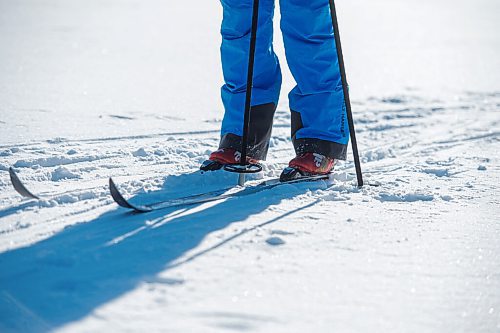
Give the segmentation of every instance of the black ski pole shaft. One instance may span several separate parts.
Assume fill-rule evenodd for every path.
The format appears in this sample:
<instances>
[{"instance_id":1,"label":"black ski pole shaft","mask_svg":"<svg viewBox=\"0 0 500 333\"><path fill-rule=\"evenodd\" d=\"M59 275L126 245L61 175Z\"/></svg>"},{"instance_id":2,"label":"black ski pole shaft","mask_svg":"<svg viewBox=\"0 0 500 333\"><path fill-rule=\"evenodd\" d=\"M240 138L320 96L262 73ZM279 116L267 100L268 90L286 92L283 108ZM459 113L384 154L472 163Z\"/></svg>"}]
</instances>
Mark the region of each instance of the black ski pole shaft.
<instances>
[{"instance_id":1,"label":"black ski pole shaft","mask_svg":"<svg viewBox=\"0 0 500 333\"><path fill-rule=\"evenodd\" d=\"M252 21L250 43L248 66L245 104L244 123L242 140L241 157L240 163L242 166L246 165L248 139L250 123L250 119L251 103L253 84L253 77L255 57L256 42L257 36L257 31L259 11L259 0L254 0L253 4Z\"/></svg>"},{"instance_id":2,"label":"black ski pole shaft","mask_svg":"<svg viewBox=\"0 0 500 333\"><path fill-rule=\"evenodd\" d=\"M361 187L363 186L363 179L356 138L354 124L347 80L346 75L345 67L342 50L337 16L334 0L329 0L335 41L342 84L347 116L352 148L353 152L356 171L358 186Z\"/></svg>"}]
</instances>

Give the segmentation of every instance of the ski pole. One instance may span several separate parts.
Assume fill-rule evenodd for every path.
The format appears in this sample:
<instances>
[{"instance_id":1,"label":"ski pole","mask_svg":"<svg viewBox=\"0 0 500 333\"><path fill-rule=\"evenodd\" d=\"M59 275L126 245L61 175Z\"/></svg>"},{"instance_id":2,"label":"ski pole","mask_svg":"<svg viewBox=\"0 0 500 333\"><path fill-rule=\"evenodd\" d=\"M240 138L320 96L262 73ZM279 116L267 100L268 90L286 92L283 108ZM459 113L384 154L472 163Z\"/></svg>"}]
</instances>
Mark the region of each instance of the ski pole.
<instances>
[{"instance_id":1,"label":"ski pole","mask_svg":"<svg viewBox=\"0 0 500 333\"><path fill-rule=\"evenodd\" d=\"M252 96L253 82L253 77L256 45L259 10L259 0L254 0L253 3L252 21L250 43L248 66L247 78L246 95L245 103L244 124L242 142L241 154L241 158L240 162L241 166L246 166L247 150L248 138L250 122L251 100Z\"/></svg>"},{"instance_id":2,"label":"ski pole","mask_svg":"<svg viewBox=\"0 0 500 333\"><path fill-rule=\"evenodd\" d=\"M342 50L340 38L338 22L336 10L334 0L329 0L335 41L342 84L347 116L352 148L353 152L356 172L358 185L360 188L364 185L356 138L354 124L350 99L349 94L348 85L346 76L345 67Z\"/></svg>"},{"instance_id":3,"label":"ski pole","mask_svg":"<svg viewBox=\"0 0 500 333\"><path fill-rule=\"evenodd\" d=\"M248 63L246 91L243 129L240 163L239 165L227 165L223 168L227 171L239 173L238 185L243 186L245 181L245 173L252 173L261 171L262 169L261 165L253 164L247 165L247 151L249 131L250 123L251 103L253 84L253 79L255 56L257 33L259 10L259 0L254 0L253 2L251 31Z\"/></svg>"}]
</instances>

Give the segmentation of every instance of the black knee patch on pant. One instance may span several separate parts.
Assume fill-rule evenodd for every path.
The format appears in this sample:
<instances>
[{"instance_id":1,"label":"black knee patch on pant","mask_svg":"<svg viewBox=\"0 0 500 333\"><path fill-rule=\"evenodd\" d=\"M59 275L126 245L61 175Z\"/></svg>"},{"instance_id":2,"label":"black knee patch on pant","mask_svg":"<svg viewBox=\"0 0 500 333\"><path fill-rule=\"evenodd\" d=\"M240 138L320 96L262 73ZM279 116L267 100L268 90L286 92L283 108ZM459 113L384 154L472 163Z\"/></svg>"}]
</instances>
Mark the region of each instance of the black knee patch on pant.
<instances>
[{"instance_id":1,"label":"black knee patch on pant","mask_svg":"<svg viewBox=\"0 0 500 333\"><path fill-rule=\"evenodd\" d=\"M291 134L296 154L301 155L308 152L318 153L325 156L336 159L341 160L346 160L347 150L347 145L315 138L303 138L297 139L296 134L300 129L304 127L300 113L295 111L291 111Z\"/></svg>"},{"instance_id":2,"label":"black knee patch on pant","mask_svg":"<svg viewBox=\"0 0 500 333\"><path fill-rule=\"evenodd\" d=\"M295 138L295 134L296 136L297 131L303 128L303 124L301 116L299 112L291 111L291 136L294 141Z\"/></svg>"},{"instance_id":3,"label":"black knee patch on pant","mask_svg":"<svg viewBox=\"0 0 500 333\"><path fill-rule=\"evenodd\" d=\"M258 160L265 160L266 158L269 147L269 141L271 137L273 120L274 114L277 106L273 103L269 103L255 106L252 106L251 110L247 150L249 156ZM221 138L219 148L232 148L241 151L242 137L234 134L228 133Z\"/></svg>"}]
</instances>

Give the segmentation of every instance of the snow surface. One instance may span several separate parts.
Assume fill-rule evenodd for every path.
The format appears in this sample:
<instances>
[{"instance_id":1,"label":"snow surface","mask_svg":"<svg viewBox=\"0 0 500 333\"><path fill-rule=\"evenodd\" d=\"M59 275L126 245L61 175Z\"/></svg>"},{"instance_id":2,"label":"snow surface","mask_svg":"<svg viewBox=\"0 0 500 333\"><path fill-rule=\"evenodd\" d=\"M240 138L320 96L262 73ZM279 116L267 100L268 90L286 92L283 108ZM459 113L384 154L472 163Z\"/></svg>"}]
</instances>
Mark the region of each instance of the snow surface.
<instances>
[{"instance_id":1,"label":"snow surface","mask_svg":"<svg viewBox=\"0 0 500 333\"><path fill-rule=\"evenodd\" d=\"M222 109L218 91L222 81L218 56L220 9L219 1L101 0L73 1L61 0L0 0L0 332L398 332L500 332L500 33L500 3L495 0L462 1L440 0L354 0L337 2L365 181L381 186L357 189L352 161L338 164L336 174L327 182L286 185L258 194L190 207L140 215L127 213L111 201L106 182L111 175L132 202L144 203L233 186L237 176L220 172L201 175L196 168L217 145ZM270 156L259 179L277 176L293 153L288 135L290 122L286 93L294 84L289 72L285 72L283 94L275 119ZM22 200L10 185L8 167L13 166L30 190L42 196L42 201ZM285 64L277 19L277 51Z\"/></svg>"}]
</instances>

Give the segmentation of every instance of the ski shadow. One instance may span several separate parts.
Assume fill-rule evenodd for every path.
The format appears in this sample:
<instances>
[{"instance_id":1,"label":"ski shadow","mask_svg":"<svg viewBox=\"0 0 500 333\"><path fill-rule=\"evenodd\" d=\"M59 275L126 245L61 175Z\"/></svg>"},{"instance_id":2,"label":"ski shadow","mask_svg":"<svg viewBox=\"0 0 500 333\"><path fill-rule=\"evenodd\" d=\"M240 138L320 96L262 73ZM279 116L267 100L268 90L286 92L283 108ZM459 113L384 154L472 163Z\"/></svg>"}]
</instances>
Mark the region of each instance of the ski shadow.
<instances>
[{"instance_id":1,"label":"ski shadow","mask_svg":"<svg viewBox=\"0 0 500 333\"><path fill-rule=\"evenodd\" d=\"M0 209L0 218L3 218L13 214L15 214L27 208L35 207L39 205L39 203L33 200L28 200L30 201L25 201L15 206L8 207Z\"/></svg>"},{"instance_id":2,"label":"ski shadow","mask_svg":"<svg viewBox=\"0 0 500 333\"><path fill-rule=\"evenodd\" d=\"M28 246L0 254L0 332L42 332L51 331L89 315L97 308L133 290L140 284L145 282L165 280L158 277L159 273L195 259L239 237L242 233L233 235L208 249L202 250L186 259L184 255L198 246L207 235L235 223L243 223L249 217L311 188L310 184L287 184L267 191L205 205L163 210L144 214L132 214L121 208L114 209L90 221L80 223L67 228L50 238ZM186 193L195 186L203 186L204 190L210 190L217 181L225 185L229 178L223 175L202 176L197 173L168 178L162 190L146 195L140 194L133 198L133 202L141 202L156 197L169 198L180 192L173 189L184 183ZM289 215L292 211L267 221L262 221L261 226L275 222Z\"/></svg>"}]
</instances>

